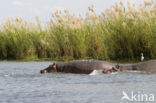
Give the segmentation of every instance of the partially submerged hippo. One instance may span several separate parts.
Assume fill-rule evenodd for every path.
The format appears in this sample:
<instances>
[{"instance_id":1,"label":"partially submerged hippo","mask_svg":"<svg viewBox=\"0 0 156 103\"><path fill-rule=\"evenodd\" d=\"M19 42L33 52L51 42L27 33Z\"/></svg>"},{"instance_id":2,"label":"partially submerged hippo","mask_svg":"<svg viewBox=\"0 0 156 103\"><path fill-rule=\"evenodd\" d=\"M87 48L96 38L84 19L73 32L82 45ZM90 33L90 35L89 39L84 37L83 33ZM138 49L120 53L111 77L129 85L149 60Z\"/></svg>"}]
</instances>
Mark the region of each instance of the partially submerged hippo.
<instances>
[{"instance_id":1,"label":"partially submerged hippo","mask_svg":"<svg viewBox=\"0 0 156 103\"><path fill-rule=\"evenodd\" d=\"M119 66L108 62L97 60L76 60L78 61L62 62L58 62L54 63L48 67L43 70L40 71L41 74L47 73L58 72L70 73L83 74L88 74L92 72L94 70L103 70L103 73L108 73L120 71L119 68Z\"/></svg>"},{"instance_id":2,"label":"partially submerged hippo","mask_svg":"<svg viewBox=\"0 0 156 103\"><path fill-rule=\"evenodd\" d=\"M130 70L134 71L132 70L139 71L140 71L148 73L156 73L156 60L151 60L143 62L142 62L130 65L122 66L119 67L120 69L124 71L125 70Z\"/></svg>"}]
</instances>

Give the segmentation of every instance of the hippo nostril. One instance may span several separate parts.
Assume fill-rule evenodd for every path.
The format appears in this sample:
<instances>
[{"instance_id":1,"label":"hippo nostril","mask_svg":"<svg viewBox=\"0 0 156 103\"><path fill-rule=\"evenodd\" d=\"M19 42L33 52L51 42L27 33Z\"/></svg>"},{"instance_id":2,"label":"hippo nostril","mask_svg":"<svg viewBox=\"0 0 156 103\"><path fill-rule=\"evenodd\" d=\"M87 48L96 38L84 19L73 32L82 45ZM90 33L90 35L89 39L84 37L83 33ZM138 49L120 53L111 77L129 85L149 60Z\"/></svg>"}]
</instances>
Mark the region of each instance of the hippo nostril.
<instances>
[{"instance_id":1,"label":"hippo nostril","mask_svg":"<svg viewBox=\"0 0 156 103\"><path fill-rule=\"evenodd\" d=\"M45 70L41 70L40 72L41 74L46 73L48 72Z\"/></svg>"},{"instance_id":2,"label":"hippo nostril","mask_svg":"<svg viewBox=\"0 0 156 103\"><path fill-rule=\"evenodd\" d=\"M43 70L41 70L40 72L42 75L43 71Z\"/></svg>"}]
</instances>

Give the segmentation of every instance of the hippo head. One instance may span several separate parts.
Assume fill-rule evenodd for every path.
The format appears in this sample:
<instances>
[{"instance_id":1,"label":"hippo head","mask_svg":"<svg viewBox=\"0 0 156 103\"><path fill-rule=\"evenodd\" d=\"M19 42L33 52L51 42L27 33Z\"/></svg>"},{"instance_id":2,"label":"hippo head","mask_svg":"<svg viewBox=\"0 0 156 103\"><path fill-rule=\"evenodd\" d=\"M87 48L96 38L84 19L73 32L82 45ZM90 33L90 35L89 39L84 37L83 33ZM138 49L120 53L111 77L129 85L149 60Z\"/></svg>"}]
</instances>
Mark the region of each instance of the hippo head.
<instances>
[{"instance_id":1,"label":"hippo head","mask_svg":"<svg viewBox=\"0 0 156 103\"><path fill-rule=\"evenodd\" d=\"M120 67L118 64L113 67L112 68L113 73L114 72L118 72L122 71L121 65Z\"/></svg>"},{"instance_id":2,"label":"hippo head","mask_svg":"<svg viewBox=\"0 0 156 103\"><path fill-rule=\"evenodd\" d=\"M122 71L122 69L118 64L116 65L110 69L103 71L103 73L108 74L112 73L113 72L118 72Z\"/></svg>"},{"instance_id":3,"label":"hippo head","mask_svg":"<svg viewBox=\"0 0 156 103\"><path fill-rule=\"evenodd\" d=\"M51 64L53 65L48 65L50 66L40 71L41 75L42 74L48 73L57 72L56 65L56 63Z\"/></svg>"}]
</instances>

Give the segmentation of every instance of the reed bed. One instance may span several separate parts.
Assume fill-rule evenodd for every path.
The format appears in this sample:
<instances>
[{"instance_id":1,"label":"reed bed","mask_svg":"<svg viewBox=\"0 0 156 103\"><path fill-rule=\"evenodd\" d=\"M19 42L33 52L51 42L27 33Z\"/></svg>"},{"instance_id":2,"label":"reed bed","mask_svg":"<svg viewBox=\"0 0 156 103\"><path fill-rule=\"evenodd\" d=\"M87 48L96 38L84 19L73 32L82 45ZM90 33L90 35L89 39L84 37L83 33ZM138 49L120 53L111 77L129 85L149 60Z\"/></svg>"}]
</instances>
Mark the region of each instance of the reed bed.
<instances>
[{"instance_id":1,"label":"reed bed","mask_svg":"<svg viewBox=\"0 0 156 103\"><path fill-rule=\"evenodd\" d=\"M68 10L61 11L59 10L52 14L50 21L42 27L40 23L39 17L36 18L37 23L27 22L24 21L20 18L11 18L7 21L0 25L0 59L19 59L32 58L34 59L39 58L62 59L83 59L87 58L98 59L108 59L119 60L121 59L136 60L140 58L140 54L144 53L145 58L151 59L152 58L156 58L156 4L153 0L149 1L145 0L144 4L137 6L137 7L129 2L127 2L127 6L124 6L123 2L117 3L108 8L100 14L95 13L93 6L88 7L85 18L80 15L71 14Z\"/></svg>"}]
</instances>

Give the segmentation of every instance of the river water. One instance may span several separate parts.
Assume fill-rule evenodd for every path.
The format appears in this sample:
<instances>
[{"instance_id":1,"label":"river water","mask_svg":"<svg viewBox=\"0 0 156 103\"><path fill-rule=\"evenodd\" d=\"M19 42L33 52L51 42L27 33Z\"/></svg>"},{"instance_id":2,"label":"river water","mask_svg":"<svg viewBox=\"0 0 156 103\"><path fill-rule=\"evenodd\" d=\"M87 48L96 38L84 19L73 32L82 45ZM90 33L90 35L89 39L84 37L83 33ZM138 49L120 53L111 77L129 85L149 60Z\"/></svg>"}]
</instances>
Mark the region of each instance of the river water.
<instances>
[{"instance_id":1,"label":"river water","mask_svg":"<svg viewBox=\"0 0 156 103\"><path fill-rule=\"evenodd\" d=\"M130 97L132 95L132 91L135 95L148 94L146 95L152 94L156 97L156 74L144 74L137 72L125 72L114 74L89 75L81 74L70 74L60 73L46 74L42 75L38 72L42 69L45 68L50 64L53 62L0 62L0 103L130 103L135 103L126 99L126 102L122 101L121 99L123 95L123 91L127 93Z\"/></svg>"}]
</instances>

